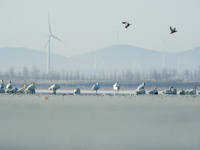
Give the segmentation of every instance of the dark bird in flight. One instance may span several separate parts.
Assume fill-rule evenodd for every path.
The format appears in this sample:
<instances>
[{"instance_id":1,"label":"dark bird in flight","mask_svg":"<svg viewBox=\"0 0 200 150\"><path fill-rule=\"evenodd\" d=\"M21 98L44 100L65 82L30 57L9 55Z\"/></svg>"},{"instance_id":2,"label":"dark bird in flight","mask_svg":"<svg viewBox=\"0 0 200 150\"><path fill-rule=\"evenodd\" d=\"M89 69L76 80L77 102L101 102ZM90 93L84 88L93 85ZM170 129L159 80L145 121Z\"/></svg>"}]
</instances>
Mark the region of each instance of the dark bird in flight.
<instances>
[{"instance_id":1,"label":"dark bird in flight","mask_svg":"<svg viewBox=\"0 0 200 150\"><path fill-rule=\"evenodd\" d=\"M170 29L171 33L169 34L172 34L176 32L178 32L175 27L174 30L170 25Z\"/></svg>"},{"instance_id":2,"label":"dark bird in flight","mask_svg":"<svg viewBox=\"0 0 200 150\"><path fill-rule=\"evenodd\" d=\"M128 28L131 24L127 22L123 22L121 23L125 24L125 28Z\"/></svg>"}]
</instances>

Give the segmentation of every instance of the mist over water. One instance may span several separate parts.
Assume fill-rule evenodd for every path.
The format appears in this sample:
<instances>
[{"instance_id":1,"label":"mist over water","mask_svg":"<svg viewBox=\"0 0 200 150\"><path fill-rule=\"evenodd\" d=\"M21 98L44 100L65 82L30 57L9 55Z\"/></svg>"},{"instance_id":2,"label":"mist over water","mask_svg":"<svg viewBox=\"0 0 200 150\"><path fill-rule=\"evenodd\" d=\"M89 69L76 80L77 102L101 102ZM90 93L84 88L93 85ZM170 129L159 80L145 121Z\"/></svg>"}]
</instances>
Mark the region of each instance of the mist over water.
<instances>
[{"instance_id":1,"label":"mist over water","mask_svg":"<svg viewBox=\"0 0 200 150\"><path fill-rule=\"evenodd\" d=\"M156 96L107 96L91 96L53 95L40 95L0 95L0 117L1 121L0 128L0 149L8 150L13 149L17 150L38 149L48 150L59 149L87 149L91 150L98 149L112 150L131 149L146 149L150 150L171 149L181 150L185 149L198 149L200 146L199 142L200 136L199 134L200 130L200 107L199 96L164 96L160 95ZM48 100L44 100L44 96L48 96Z\"/></svg>"}]
</instances>

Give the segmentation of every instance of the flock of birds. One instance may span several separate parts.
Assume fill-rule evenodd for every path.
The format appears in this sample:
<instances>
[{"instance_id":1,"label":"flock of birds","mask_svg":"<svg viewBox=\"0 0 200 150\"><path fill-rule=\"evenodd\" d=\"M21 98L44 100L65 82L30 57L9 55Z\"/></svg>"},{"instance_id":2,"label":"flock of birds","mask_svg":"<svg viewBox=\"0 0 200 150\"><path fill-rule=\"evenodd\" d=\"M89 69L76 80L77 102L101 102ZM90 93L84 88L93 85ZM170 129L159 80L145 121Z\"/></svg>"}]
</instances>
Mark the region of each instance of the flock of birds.
<instances>
[{"instance_id":1,"label":"flock of birds","mask_svg":"<svg viewBox=\"0 0 200 150\"><path fill-rule=\"evenodd\" d=\"M170 29L171 33L169 34L172 34L179 31L176 30L176 28L172 28L172 26L170 26ZM122 24L125 24L125 28L128 28L131 24L132 23L126 22L122 22Z\"/></svg>"},{"instance_id":2,"label":"flock of birds","mask_svg":"<svg viewBox=\"0 0 200 150\"><path fill-rule=\"evenodd\" d=\"M200 94L200 90L199 92L196 92L196 87L192 87L194 88L192 89L183 90L183 89L177 92L178 91L174 88L172 87L174 86L170 86L169 89L167 89L163 91L161 91L162 94L177 95L175 94L184 95L196 95L197 93ZM146 92L144 88L145 88L145 83L143 83L139 86L138 87L135 92L136 95L142 94L146 94ZM149 91L148 94L157 95L158 95L158 91L156 86L155 88Z\"/></svg>"},{"instance_id":3,"label":"flock of birds","mask_svg":"<svg viewBox=\"0 0 200 150\"><path fill-rule=\"evenodd\" d=\"M7 85L6 86L6 90L4 90L4 84L3 80L0 80L0 93L11 93L15 94L19 93L24 94L35 93L35 87L36 89L35 82L34 82L27 87L25 84L24 87L19 89L15 88L16 87L12 88L12 85L10 80L9 80ZM200 90L199 92L196 92L196 87L193 87L193 89L183 90L183 89L178 92L177 91L173 86L170 86L169 89L165 90L160 93L165 94L177 95L175 94L183 95L196 95L197 93L200 94ZM144 82L140 85L139 85L135 91L135 95L139 95L146 94L145 88L146 84ZM48 88L48 90L52 90L54 95L55 93L56 95L56 89L57 91L60 87L59 85L55 84ZM91 90L96 91L96 93L97 95L97 91L100 89L100 85L101 84L97 83L92 86ZM158 95L158 91L156 86L155 88L147 92L150 95ZM117 83L116 82L113 86L113 91L114 89L115 94L119 92L120 88L119 84ZM77 89L74 89L74 95L78 95L81 94L81 90L79 88L75 88Z\"/></svg>"},{"instance_id":4,"label":"flock of birds","mask_svg":"<svg viewBox=\"0 0 200 150\"><path fill-rule=\"evenodd\" d=\"M35 84L34 82L27 87L25 84L24 87L19 89L15 88L12 88L12 85L10 80L9 79L8 83L6 87L6 90L4 90L4 84L3 80L0 80L0 93L31 93L35 93ZM136 95L141 94L146 94L145 87L145 83L141 84L143 85L138 86L138 87L135 92ZM184 91L183 88L180 92L179 90L179 94L196 94L196 87L193 87L193 89ZM176 88L175 90L171 85L169 88L169 90L162 91L162 94L177 94ZM48 89L53 91L53 94L56 94L56 89L57 91L60 87L59 85L55 84L48 88ZM91 91L92 90L96 91L96 95L100 87L101 86L97 83L92 87ZM115 92L119 91L120 87L117 82L113 86L113 88ZM148 94L158 94L157 88L155 87L154 89L149 91ZM77 95L81 93L80 89L79 88L75 88L77 89L74 89L74 94ZM171 33L169 34L172 34L179 31L176 30L176 28L172 28L170 25L170 29ZM132 24L128 22L123 22L121 23L125 24L125 28L127 28ZM200 95L200 92L199 93Z\"/></svg>"},{"instance_id":5,"label":"flock of birds","mask_svg":"<svg viewBox=\"0 0 200 150\"><path fill-rule=\"evenodd\" d=\"M4 85L3 80L0 80L0 93L35 93L35 84L34 82L27 87L25 84L24 87L19 89L19 90L16 88L12 88L12 86L11 81L9 81L6 87L6 90L4 90ZM141 83L143 84L139 85L135 92L136 95L142 94L146 94L145 87L145 83ZM196 94L196 87L193 87L193 89L184 91L182 88L182 90L178 92L178 94L182 95L189 94ZM177 91L177 90L172 87L174 86L170 86L169 89L170 90L166 90L162 91L162 94L177 94ZM48 89L53 91L53 94L56 94L56 89L57 91L60 87L59 85L55 84L48 88ZM97 83L90 89L96 91L96 93L97 95L97 91L100 89L100 85ZM120 90L120 87L117 82L113 86L115 93ZM148 94L152 94L157 95L158 93L158 91L156 87L154 89L149 91ZM77 89L74 89L74 95L82 94L79 88L75 88ZM169 34L172 34L179 31L176 30L176 28L172 28L170 25L170 29L171 33ZM127 28L132 24L128 22L123 22L121 23L125 24L125 28ZM200 92L197 93L200 94Z\"/></svg>"},{"instance_id":6,"label":"flock of birds","mask_svg":"<svg viewBox=\"0 0 200 150\"><path fill-rule=\"evenodd\" d=\"M31 93L35 93L35 82L34 82L27 87L25 84L24 87L19 89L14 87L15 88L12 87L11 80L9 80L7 85L6 86L6 90L4 90L4 84L3 80L0 80L0 93L12 93L16 94L17 93L28 93L26 94Z\"/></svg>"}]
</instances>

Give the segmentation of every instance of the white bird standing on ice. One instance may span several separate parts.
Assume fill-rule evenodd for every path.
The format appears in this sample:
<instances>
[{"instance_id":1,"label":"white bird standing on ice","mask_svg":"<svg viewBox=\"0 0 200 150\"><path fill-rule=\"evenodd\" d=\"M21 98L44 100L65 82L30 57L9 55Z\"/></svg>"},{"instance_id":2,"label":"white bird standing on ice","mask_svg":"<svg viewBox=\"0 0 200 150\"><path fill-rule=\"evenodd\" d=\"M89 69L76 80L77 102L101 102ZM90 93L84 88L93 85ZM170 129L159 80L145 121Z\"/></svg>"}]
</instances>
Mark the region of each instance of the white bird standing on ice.
<instances>
[{"instance_id":1,"label":"white bird standing on ice","mask_svg":"<svg viewBox=\"0 0 200 150\"><path fill-rule=\"evenodd\" d=\"M162 91L162 94L173 94L172 88L174 87L172 86L170 86L168 90L166 90Z\"/></svg>"},{"instance_id":2,"label":"white bird standing on ice","mask_svg":"<svg viewBox=\"0 0 200 150\"><path fill-rule=\"evenodd\" d=\"M122 24L125 24L125 28L128 28L131 24L127 22L122 22Z\"/></svg>"},{"instance_id":3,"label":"white bird standing on ice","mask_svg":"<svg viewBox=\"0 0 200 150\"><path fill-rule=\"evenodd\" d=\"M6 88L10 90L11 88L12 90L12 87L11 80L9 80L7 85Z\"/></svg>"},{"instance_id":4,"label":"white bird standing on ice","mask_svg":"<svg viewBox=\"0 0 200 150\"><path fill-rule=\"evenodd\" d=\"M145 82L142 83L142 84L138 86L135 92L136 95L141 94L146 94L145 87Z\"/></svg>"},{"instance_id":5,"label":"white bird standing on ice","mask_svg":"<svg viewBox=\"0 0 200 150\"><path fill-rule=\"evenodd\" d=\"M31 93L35 93L35 82L31 82L33 83L29 85L26 90L27 90Z\"/></svg>"},{"instance_id":6,"label":"white bird standing on ice","mask_svg":"<svg viewBox=\"0 0 200 150\"><path fill-rule=\"evenodd\" d=\"M25 93L25 91L27 87L25 84L24 87L19 89L18 92L19 93Z\"/></svg>"},{"instance_id":7,"label":"white bird standing on ice","mask_svg":"<svg viewBox=\"0 0 200 150\"><path fill-rule=\"evenodd\" d=\"M156 86L154 89L149 91L148 94L153 94L158 95L158 91Z\"/></svg>"},{"instance_id":8,"label":"white bird standing on ice","mask_svg":"<svg viewBox=\"0 0 200 150\"><path fill-rule=\"evenodd\" d=\"M0 89L4 89L4 84L3 80L0 80Z\"/></svg>"},{"instance_id":9,"label":"white bird standing on ice","mask_svg":"<svg viewBox=\"0 0 200 150\"><path fill-rule=\"evenodd\" d=\"M52 85L51 88L50 86L48 90L53 90L53 94L56 94L56 90L60 88L60 86L56 84Z\"/></svg>"},{"instance_id":10,"label":"white bird standing on ice","mask_svg":"<svg viewBox=\"0 0 200 150\"><path fill-rule=\"evenodd\" d=\"M90 89L96 91L96 95L97 94L97 90L98 91L100 87L99 83L94 84L96 85L92 85L94 86Z\"/></svg>"},{"instance_id":11,"label":"white bird standing on ice","mask_svg":"<svg viewBox=\"0 0 200 150\"><path fill-rule=\"evenodd\" d=\"M82 93L81 92L79 88L75 88L77 89L74 89L74 95L78 95Z\"/></svg>"},{"instance_id":12,"label":"white bird standing on ice","mask_svg":"<svg viewBox=\"0 0 200 150\"><path fill-rule=\"evenodd\" d=\"M0 93L5 93L4 86L4 84L3 80L0 80Z\"/></svg>"},{"instance_id":13,"label":"white bird standing on ice","mask_svg":"<svg viewBox=\"0 0 200 150\"><path fill-rule=\"evenodd\" d=\"M196 87L193 87L193 89L189 90L189 94L192 95L196 95Z\"/></svg>"},{"instance_id":14,"label":"white bird standing on ice","mask_svg":"<svg viewBox=\"0 0 200 150\"><path fill-rule=\"evenodd\" d=\"M120 87L118 84L119 83L115 83L113 86L113 88L116 94L116 91L119 91Z\"/></svg>"}]
</instances>

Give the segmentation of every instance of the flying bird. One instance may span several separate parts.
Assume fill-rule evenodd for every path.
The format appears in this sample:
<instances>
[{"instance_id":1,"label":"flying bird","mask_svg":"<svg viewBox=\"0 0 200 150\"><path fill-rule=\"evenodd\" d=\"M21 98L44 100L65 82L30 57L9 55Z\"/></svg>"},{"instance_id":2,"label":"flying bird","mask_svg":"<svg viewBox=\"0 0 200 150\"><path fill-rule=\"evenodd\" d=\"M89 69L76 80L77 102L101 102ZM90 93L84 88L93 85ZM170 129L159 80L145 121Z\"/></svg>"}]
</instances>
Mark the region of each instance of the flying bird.
<instances>
[{"instance_id":1,"label":"flying bird","mask_svg":"<svg viewBox=\"0 0 200 150\"><path fill-rule=\"evenodd\" d=\"M128 28L131 24L127 22L122 22L122 24L125 24L125 28Z\"/></svg>"},{"instance_id":2,"label":"flying bird","mask_svg":"<svg viewBox=\"0 0 200 150\"><path fill-rule=\"evenodd\" d=\"M172 34L176 32L178 32L175 27L174 30L171 25L170 28L171 33L169 34Z\"/></svg>"}]
</instances>

